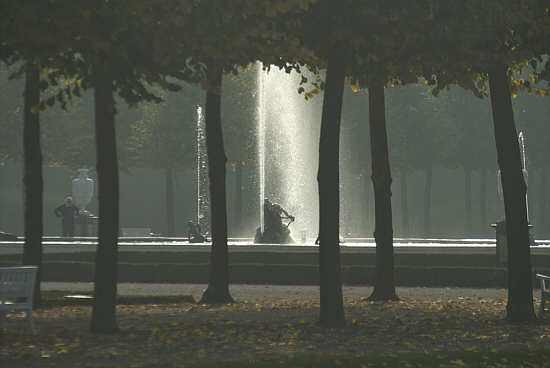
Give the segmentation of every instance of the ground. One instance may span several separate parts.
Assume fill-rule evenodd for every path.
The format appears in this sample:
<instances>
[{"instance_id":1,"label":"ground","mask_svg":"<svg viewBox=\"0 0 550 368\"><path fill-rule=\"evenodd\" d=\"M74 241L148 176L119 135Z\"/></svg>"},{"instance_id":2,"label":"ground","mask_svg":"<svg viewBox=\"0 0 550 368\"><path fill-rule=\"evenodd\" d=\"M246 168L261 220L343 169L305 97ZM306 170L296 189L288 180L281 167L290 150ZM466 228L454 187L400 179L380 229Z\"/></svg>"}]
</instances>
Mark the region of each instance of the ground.
<instances>
[{"instance_id":1,"label":"ground","mask_svg":"<svg viewBox=\"0 0 550 368\"><path fill-rule=\"evenodd\" d=\"M401 301L387 303L362 301L373 289L366 287L344 287L347 327L340 329L323 329L318 324L318 288L309 286L269 286L233 285L230 292L239 302L229 305L207 306L191 302L189 298L158 298L118 306L117 311L120 333L113 335L92 335L88 330L92 307L73 305L59 305L38 310L35 315L38 332L37 336L30 336L21 328L25 325L14 316L8 318L0 352L0 367L70 367L83 365L120 367L165 364L177 366L190 362L269 358L314 353L341 353L347 356L381 353L457 351L505 351L537 348L550 349L550 314L537 322L526 324L510 324L505 321L505 291L497 289L484 290L449 288L397 288ZM204 285L139 285L125 284L118 289L121 294L147 294L148 286L158 294L188 294L197 300ZM44 289L61 289L84 292L90 285L45 284ZM450 366L461 366L462 360L456 358Z\"/></svg>"}]
</instances>

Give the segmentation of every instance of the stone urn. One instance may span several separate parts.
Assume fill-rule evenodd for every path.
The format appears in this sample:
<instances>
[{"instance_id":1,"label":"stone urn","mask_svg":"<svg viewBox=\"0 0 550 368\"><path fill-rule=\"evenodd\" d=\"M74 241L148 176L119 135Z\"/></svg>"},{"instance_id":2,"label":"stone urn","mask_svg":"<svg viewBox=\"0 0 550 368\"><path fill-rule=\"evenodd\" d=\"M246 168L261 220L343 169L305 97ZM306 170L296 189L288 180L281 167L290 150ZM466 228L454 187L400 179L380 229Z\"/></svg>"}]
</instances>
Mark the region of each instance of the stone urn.
<instances>
[{"instance_id":1,"label":"stone urn","mask_svg":"<svg viewBox=\"0 0 550 368\"><path fill-rule=\"evenodd\" d=\"M73 200L75 204L78 208L81 215L89 215L89 211L86 210L86 207L90 202L93 196L94 190L94 180L88 177L89 169L78 169L79 176L72 180L72 194Z\"/></svg>"}]
</instances>

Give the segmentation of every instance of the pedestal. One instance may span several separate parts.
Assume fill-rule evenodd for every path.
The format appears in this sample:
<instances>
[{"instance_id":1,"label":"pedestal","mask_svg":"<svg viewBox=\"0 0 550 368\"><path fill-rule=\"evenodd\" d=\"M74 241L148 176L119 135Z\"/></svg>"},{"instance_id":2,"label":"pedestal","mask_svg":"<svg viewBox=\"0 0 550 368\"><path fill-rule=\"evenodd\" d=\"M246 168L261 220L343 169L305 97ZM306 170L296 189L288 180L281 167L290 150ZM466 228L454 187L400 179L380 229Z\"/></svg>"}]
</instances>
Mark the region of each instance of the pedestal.
<instances>
[{"instance_id":1,"label":"pedestal","mask_svg":"<svg viewBox=\"0 0 550 368\"><path fill-rule=\"evenodd\" d=\"M88 214L83 215L78 215L75 220L76 229L75 234L77 236L87 237L90 236L97 236L97 229L98 217Z\"/></svg>"}]
</instances>

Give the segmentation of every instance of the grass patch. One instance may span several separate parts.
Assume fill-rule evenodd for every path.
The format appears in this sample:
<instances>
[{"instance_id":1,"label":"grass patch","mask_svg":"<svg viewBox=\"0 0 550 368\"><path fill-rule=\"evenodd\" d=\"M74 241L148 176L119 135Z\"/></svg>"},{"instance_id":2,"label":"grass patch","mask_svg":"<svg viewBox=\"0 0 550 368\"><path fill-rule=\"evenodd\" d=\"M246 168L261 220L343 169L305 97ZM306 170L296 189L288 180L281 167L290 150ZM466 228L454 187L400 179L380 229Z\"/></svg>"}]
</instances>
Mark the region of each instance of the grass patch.
<instances>
[{"instance_id":1,"label":"grass patch","mask_svg":"<svg viewBox=\"0 0 550 368\"><path fill-rule=\"evenodd\" d=\"M527 350L475 351L442 351L425 353L407 352L403 353L371 354L363 356L351 356L340 354L329 354L309 355L297 357L284 357L261 360L243 360L226 362L222 361L211 361L184 365L190 368L245 368L249 367L260 368L332 368L337 367L352 368L381 367L492 367L550 367L550 349L538 349L536 350ZM179 366L174 363L165 362L157 364L141 366L146 368L161 367L169 368Z\"/></svg>"},{"instance_id":2,"label":"grass patch","mask_svg":"<svg viewBox=\"0 0 550 368\"><path fill-rule=\"evenodd\" d=\"M25 320L18 314L7 314L0 359L0 366L19 367L48 366L61 368L87 365L91 367L227 367L358 367L550 367L550 321L547 317L528 323L516 324L505 321L506 300L502 299L468 298L435 301L407 299L386 303L357 300L345 301L346 326L336 329L324 328L318 324L319 306L318 301L273 299L261 301L213 305L190 303L173 303L174 299L154 297L148 300L154 304L117 305L117 323L120 329L117 333L96 335L88 331L92 308L79 306L38 309L35 314L38 335L29 335L20 326ZM59 298L61 293L57 292L49 295L53 299Z\"/></svg>"}]
</instances>

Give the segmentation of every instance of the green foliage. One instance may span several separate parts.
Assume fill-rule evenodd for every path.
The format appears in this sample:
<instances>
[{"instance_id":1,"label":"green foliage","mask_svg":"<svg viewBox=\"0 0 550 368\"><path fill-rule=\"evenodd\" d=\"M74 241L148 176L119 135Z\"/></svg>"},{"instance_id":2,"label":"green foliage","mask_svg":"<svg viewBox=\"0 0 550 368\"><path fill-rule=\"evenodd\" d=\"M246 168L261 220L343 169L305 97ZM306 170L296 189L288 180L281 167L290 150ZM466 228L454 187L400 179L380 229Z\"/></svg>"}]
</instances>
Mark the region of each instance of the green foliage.
<instances>
[{"instance_id":1,"label":"green foliage","mask_svg":"<svg viewBox=\"0 0 550 368\"><path fill-rule=\"evenodd\" d=\"M0 94L2 97L0 100L0 130L3 134L0 134L0 166L4 165L7 160L20 160L22 156L23 110L23 94L24 84L17 80L9 80L9 75L10 71L4 65L0 63Z\"/></svg>"}]
</instances>

